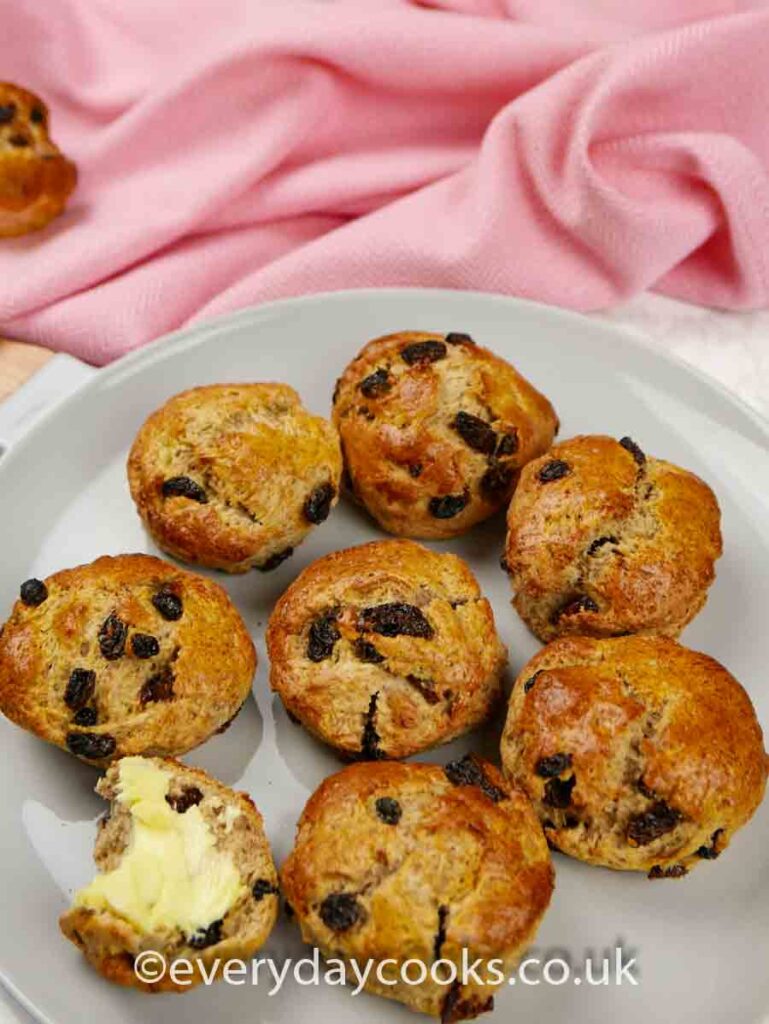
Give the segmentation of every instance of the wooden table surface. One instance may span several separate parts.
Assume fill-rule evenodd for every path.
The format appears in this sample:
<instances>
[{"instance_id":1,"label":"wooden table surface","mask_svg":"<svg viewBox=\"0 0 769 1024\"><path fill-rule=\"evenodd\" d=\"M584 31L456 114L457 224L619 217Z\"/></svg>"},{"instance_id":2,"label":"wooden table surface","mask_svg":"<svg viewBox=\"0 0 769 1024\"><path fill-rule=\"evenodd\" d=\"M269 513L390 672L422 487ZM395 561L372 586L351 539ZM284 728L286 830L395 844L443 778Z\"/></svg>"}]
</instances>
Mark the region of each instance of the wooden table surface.
<instances>
[{"instance_id":1,"label":"wooden table surface","mask_svg":"<svg viewBox=\"0 0 769 1024\"><path fill-rule=\"evenodd\" d=\"M0 339L0 401L12 393L51 357L53 353L46 349L36 346L8 340Z\"/></svg>"}]
</instances>

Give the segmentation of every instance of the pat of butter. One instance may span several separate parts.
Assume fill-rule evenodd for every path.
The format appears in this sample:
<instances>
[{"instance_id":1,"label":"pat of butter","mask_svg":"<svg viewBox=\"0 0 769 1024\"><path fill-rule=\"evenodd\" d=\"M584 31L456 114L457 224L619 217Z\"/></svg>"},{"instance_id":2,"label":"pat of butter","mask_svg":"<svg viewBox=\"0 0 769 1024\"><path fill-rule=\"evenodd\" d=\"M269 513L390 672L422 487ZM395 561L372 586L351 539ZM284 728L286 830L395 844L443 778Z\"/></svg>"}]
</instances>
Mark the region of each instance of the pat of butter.
<instances>
[{"instance_id":1,"label":"pat of butter","mask_svg":"<svg viewBox=\"0 0 769 1024\"><path fill-rule=\"evenodd\" d=\"M182 814L174 811L165 799L171 778L167 772L141 757L126 757L119 762L118 801L129 808L132 818L132 837L117 869L98 875L90 885L76 893L73 905L98 910L110 909L142 931L150 933L178 928L189 935L221 919L246 889L229 853L216 848L214 837L198 806L191 807Z\"/></svg>"}]
</instances>

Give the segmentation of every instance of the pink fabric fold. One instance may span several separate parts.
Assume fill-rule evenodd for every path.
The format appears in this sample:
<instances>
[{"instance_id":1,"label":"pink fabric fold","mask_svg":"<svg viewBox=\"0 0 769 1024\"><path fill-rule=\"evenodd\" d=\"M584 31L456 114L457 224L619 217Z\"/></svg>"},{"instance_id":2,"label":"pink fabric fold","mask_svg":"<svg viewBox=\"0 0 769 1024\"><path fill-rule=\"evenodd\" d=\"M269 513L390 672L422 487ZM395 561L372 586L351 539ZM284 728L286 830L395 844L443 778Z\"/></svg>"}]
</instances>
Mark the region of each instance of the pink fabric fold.
<instances>
[{"instance_id":1,"label":"pink fabric fold","mask_svg":"<svg viewBox=\"0 0 769 1024\"><path fill-rule=\"evenodd\" d=\"M372 286L435 286L505 292L583 310L602 308L650 287L695 302L732 309L769 305L769 12L765 3L695 0L340 0L336 2L239 0L0 0L3 75L40 92L52 107L53 135L80 168L80 185L65 215L38 234L0 242L0 330L102 363L186 323L264 300L310 292Z\"/></svg>"}]
</instances>

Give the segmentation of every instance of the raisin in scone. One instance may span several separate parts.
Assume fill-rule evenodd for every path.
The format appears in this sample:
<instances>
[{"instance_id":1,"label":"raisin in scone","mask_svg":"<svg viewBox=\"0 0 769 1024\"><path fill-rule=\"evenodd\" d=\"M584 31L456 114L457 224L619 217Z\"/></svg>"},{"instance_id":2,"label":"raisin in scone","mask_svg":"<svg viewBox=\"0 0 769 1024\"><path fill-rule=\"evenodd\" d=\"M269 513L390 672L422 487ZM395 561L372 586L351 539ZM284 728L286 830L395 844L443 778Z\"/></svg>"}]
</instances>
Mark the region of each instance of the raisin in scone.
<instances>
[{"instance_id":1,"label":"raisin in scone","mask_svg":"<svg viewBox=\"0 0 769 1024\"><path fill-rule=\"evenodd\" d=\"M136 437L127 463L131 494L148 531L163 550L180 559L233 573L274 569L291 555L312 528L324 521L337 500L342 464L337 430L327 421L307 412L295 391L287 385L272 383L203 386L176 395L146 421Z\"/></svg>"},{"instance_id":2,"label":"raisin in scone","mask_svg":"<svg viewBox=\"0 0 769 1024\"><path fill-rule=\"evenodd\" d=\"M493 612L467 565L455 555L435 553L412 541L388 539L329 554L308 566L277 602L267 632L271 687L278 692L287 710L318 737L347 755L367 759L406 757L451 739L483 722L501 694L500 677L507 655L496 633Z\"/></svg>"},{"instance_id":3,"label":"raisin in scone","mask_svg":"<svg viewBox=\"0 0 769 1024\"><path fill-rule=\"evenodd\" d=\"M149 555L104 556L87 565L59 572L44 580L27 579L0 636L0 710L17 725L89 762L101 764L128 754L176 755L194 748L229 722L249 695L256 664L254 645L239 614L221 586Z\"/></svg>"},{"instance_id":4,"label":"raisin in scone","mask_svg":"<svg viewBox=\"0 0 769 1024\"><path fill-rule=\"evenodd\" d=\"M62 212L78 180L75 165L64 156L50 138L48 132L49 115L47 106L38 96L9 82L0 82L0 237L18 236L43 227Z\"/></svg>"},{"instance_id":5,"label":"raisin in scone","mask_svg":"<svg viewBox=\"0 0 769 1024\"><path fill-rule=\"evenodd\" d=\"M467 334L403 332L372 340L348 366L336 386L333 417L341 435L347 474L354 495L386 531L403 537L446 538L460 534L507 505L523 465L549 448L557 428L557 417L548 400L504 360L474 343Z\"/></svg>"},{"instance_id":6,"label":"raisin in scone","mask_svg":"<svg viewBox=\"0 0 769 1024\"><path fill-rule=\"evenodd\" d=\"M675 637L704 605L722 547L719 505L711 489L694 474L665 461L646 455L630 437L618 441L606 436L579 436L556 445L544 456L526 466L508 511L508 533L503 564L511 578L514 606L533 633L544 642L565 634L611 636L632 633L659 633Z\"/></svg>"},{"instance_id":7,"label":"raisin in scone","mask_svg":"<svg viewBox=\"0 0 769 1024\"><path fill-rule=\"evenodd\" d=\"M83 953L90 964L108 980L148 992L187 991L215 972L217 961L249 960L268 938L278 916L278 880L260 814L247 794L235 792L201 771L170 759L128 757L113 765L97 785L97 792L111 803L109 813L100 823L94 854L99 872L91 884L75 893L72 905L60 918L61 930ZM163 955L166 962L163 977L142 974L140 954L150 949ZM185 968L174 978L174 960L189 960L191 972Z\"/></svg>"},{"instance_id":8,"label":"raisin in scone","mask_svg":"<svg viewBox=\"0 0 769 1024\"><path fill-rule=\"evenodd\" d=\"M501 749L504 772L531 797L553 847L578 859L616 869L648 872L650 878L680 877L703 860L713 860L726 849L734 833L750 819L764 796L767 768L761 729L746 691L718 662L664 637L633 636L607 639L572 637L555 640L529 662L514 685Z\"/></svg>"},{"instance_id":9,"label":"raisin in scone","mask_svg":"<svg viewBox=\"0 0 769 1024\"><path fill-rule=\"evenodd\" d=\"M532 807L523 794L506 784L497 769L470 755L446 766L390 762L353 765L326 779L311 797L299 821L294 849L281 869L282 890L299 923L304 941L319 948L323 956L374 962L365 989L449 1022L470 1018L492 1008L494 988L502 981L487 966L494 959L504 979L532 940L553 894L553 873L548 848ZM399 970L406 960L420 960L428 972L441 962L422 984L410 985L401 980ZM485 983L462 982L463 950L469 963L481 959L479 972ZM452 964L459 978L451 984Z\"/></svg>"}]
</instances>

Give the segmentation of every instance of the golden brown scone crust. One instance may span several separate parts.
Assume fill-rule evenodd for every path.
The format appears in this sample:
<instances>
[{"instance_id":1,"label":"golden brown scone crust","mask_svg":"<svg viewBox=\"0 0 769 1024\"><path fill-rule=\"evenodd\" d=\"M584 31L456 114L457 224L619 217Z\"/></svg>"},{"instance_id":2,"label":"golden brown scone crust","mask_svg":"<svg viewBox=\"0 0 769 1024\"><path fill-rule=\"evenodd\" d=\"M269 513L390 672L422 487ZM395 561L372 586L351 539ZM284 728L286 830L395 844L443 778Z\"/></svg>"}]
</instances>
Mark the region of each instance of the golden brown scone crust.
<instances>
[{"instance_id":1,"label":"golden brown scone crust","mask_svg":"<svg viewBox=\"0 0 769 1024\"><path fill-rule=\"evenodd\" d=\"M295 390L284 384L262 383L202 386L177 395L149 417L136 437L128 461L128 476L132 497L151 535L162 549L185 561L240 574L252 568L273 569L287 558L315 524L322 522L337 501L342 464L339 441L335 428L326 420L306 412ZM169 480L192 482L195 497L163 491Z\"/></svg>"},{"instance_id":2,"label":"golden brown scone crust","mask_svg":"<svg viewBox=\"0 0 769 1024\"><path fill-rule=\"evenodd\" d=\"M501 750L505 775L528 794L545 825L547 838L561 851L582 860L617 869L649 872L651 877L680 877L701 861L714 859L727 847L733 833L748 821L764 797L767 766L761 730L749 697L739 683L715 660L659 635L608 639L562 637L546 647L525 666L513 688Z\"/></svg>"},{"instance_id":3,"label":"golden brown scone crust","mask_svg":"<svg viewBox=\"0 0 769 1024\"><path fill-rule=\"evenodd\" d=\"M446 959L461 965L463 948L468 950L470 961L500 959L508 972L532 940L553 891L553 873L546 842L527 798L507 785L494 767L470 756L443 769L438 765L386 762L353 765L326 779L310 799L299 821L294 849L281 869L282 891L298 919L304 941L318 947L325 956L357 961L361 968L368 961L420 959L429 969L435 960ZM420 986L378 984L372 969L366 989L447 1021L465 1019L491 1008L493 986L472 984L458 988L427 981ZM397 977L397 967L388 966L384 977Z\"/></svg>"},{"instance_id":4,"label":"golden brown scone crust","mask_svg":"<svg viewBox=\"0 0 769 1024\"><path fill-rule=\"evenodd\" d=\"M514 592L513 605L531 630L544 642L564 634L607 636L629 633L658 633L676 637L702 607L715 574L714 565L722 550L719 505L711 489L694 474L661 460L647 456L628 438L622 443L606 436L579 436L554 446L546 455L525 467L509 510L505 561Z\"/></svg>"},{"instance_id":5,"label":"golden brown scone crust","mask_svg":"<svg viewBox=\"0 0 769 1024\"><path fill-rule=\"evenodd\" d=\"M346 754L366 759L409 756L464 733L484 720L500 696L500 677L507 655L497 635L492 611L469 568L457 555L436 553L410 540L386 540L332 553L308 566L283 595L272 613L267 632L271 687L279 693L288 711L321 739Z\"/></svg>"},{"instance_id":6,"label":"golden brown scone crust","mask_svg":"<svg viewBox=\"0 0 769 1024\"><path fill-rule=\"evenodd\" d=\"M185 935L179 931L154 935L143 933L115 913L80 907L68 909L59 919L62 933L79 948L91 965L109 981L146 992L186 992L201 983L203 976L199 973L189 978L190 984L176 984L168 972L161 981L150 983L141 981L134 971L134 958L146 949L161 952L169 963L179 957L204 965L207 974L213 969L215 960L250 959L265 942L277 920L279 905L277 874L260 813L249 796L232 790L199 769L189 767L171 759L154 758L156 764L173 775L169 796L185 798L196 789L202 796L199 806L220 847L231 854L247 890L221 921L221 940L203 949L190 946ZM131 834L130 811L115 799L119 765L115 763L97 785L97 792L111 802L110 817L100 825L93 858L101 872L111 870L118 865ZM228 828L225 807L240 812Z\"/></svg>"},{"instance_id":7,"label":"golden brown scone crust","mask_svg":"<svg viewBox=\"0 0 769 1024\"><path fill-rule=\"evenodd\" d=\"M48 109L44 102L33 93L7 82L0 82L0 237L18 236L43 227L61 212L76 184L77 176L75 165L63 156L48 134Z\"/></svg>"},{"instance_id":8,"label":"golden brown scone crust","mask_svg":"<svg viewBox=\"0 0 769 1024\"><path fill-rule=\"evenodd\" d=\"M104 556L90 564L59 572L46 579L47 598L35 607L18 600L0 636L0 710L16 724L96 765L129 754L179 754L195 748L231 720L249 695L256 664L254 645L240 616L221 586L149 555ZM155 598L166 611L165 615L152 603ZM179 608L181 601L181 617L168 620Z\"/></svg>"},{"instance_id":9,"label":"golden brown scone crust","mask_svg":"<svg viewBox=\"0 0 769 1024\"><path fill-rule=\"evenodd\" d=\"M549 401L531 386L509 363L476 344L466 335L407 331L372 340L346 368L336 387L333 417L341 436L349 482L356 497L385 530L396 535L423 538L455 537L507 505L514 488L520 467L550 447L558 422Z\"/></svg>"}]
</instances>

